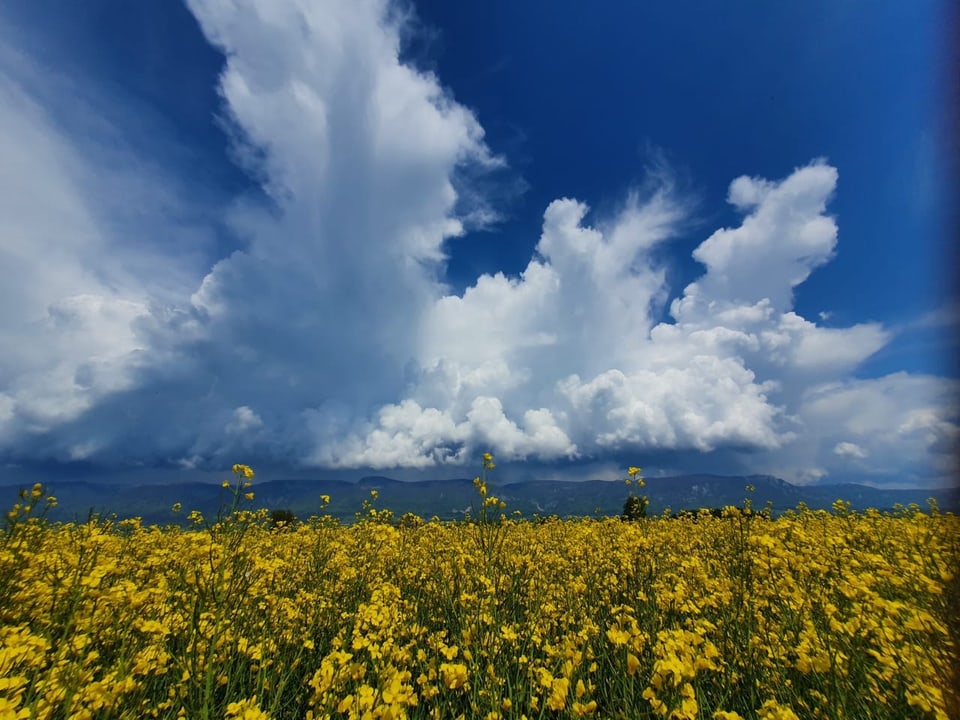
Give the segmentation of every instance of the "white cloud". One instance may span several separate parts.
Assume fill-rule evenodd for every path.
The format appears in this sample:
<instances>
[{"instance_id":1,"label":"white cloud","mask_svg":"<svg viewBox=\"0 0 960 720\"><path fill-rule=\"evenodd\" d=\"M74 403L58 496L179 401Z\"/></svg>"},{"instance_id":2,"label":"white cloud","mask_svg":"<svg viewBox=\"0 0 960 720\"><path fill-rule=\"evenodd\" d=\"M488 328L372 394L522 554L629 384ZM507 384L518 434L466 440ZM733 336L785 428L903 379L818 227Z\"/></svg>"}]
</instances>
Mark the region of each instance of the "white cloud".
<instances>
[{"instance_id":1,"label":"white cloud","mask_svg":"<svg viewBox=\"0 0 960 720\"><path fill-rule=\"evenodd\" d=\"M667 292L664 273L653 264L651 250L668 239L685 217L682 203L663 188L642 199L634 194L622 212L598 228L584 223L589 208L573 200L554 201L545 212L538 253L518 279L484 275L462 295L440 298L426 320L419 381L410 391L418 406L442 413L459 432L448 441L458 447L489 444L514 457L564 457L574 452L581 458L602 457L606 452L738 449L762 455L775 471L797 480L810 479L814 462L836 467L836 456L824 456L801 439L825 435L837 427L838 417L827 423L809 423L805 399L809 389L846 377L890 340L890 333L877 323L824 329L791 310L792 288L833 252L837 227L824 213L838 176L834 169L817 162L778 182L740 178L731 184L731 201L748 213L741 226L712 234L693 254L708 265L705 274L671 305L676 323L652 323L652 310ZM563 440L555 449L519 442L516 420L530 407L544 407ZM739 265L748 265L766 281L777 280L766 295L730 282ZM493 413L479 415L472 404L497 398ZM807 463L794 457L794 447L806 446ZM422 454L405 461L422 464Z\"/></svg>"},{"instance_id":2,"label":"white cloud","mask_svg":"<svg viewBox=\"0 0 960 720\"><path fill-rule=\"evenodd\" d=\"M332 467L361 467L384 468L403 466L420 468L448 464L461 464L472 459L469 448L484 447L496 448L499 456L505 460L535 458L551 460L560 457L572 458L576 456L576 448L558 424L552 412L545 408L524 411L522 427L506 417L500 399L487 396L479 396L474 398L462 421L456 422L449 411L423 407L415 401L408 399L399 404L381 407L376 424L367 427L362 435L356 433L344 441L320 446L311 460Z\"/></svg>"},{"instance_id":3,"label":"white cloud","mask_svg":"<svg viewBox=\"0 0 960 720\"><path fill-rule=\"evenodd\" d=\"M95 87L82 94L59 73L17 51L15 42L0 29L0 214L5 219L0 234L0 352L0 441L3 447L16 447L24 438L48 432L78 418L111 394L133 387L148 344L136 327L148 315L150 302L167 301L190 284L198 252L210 233L187 220L191 211L167 172L131 157L117 129L110 124L111 103L101 104ZM88 457L101 448L100 443L66 443L64 457ZM68 118L82 130L73 135L64 124Z\"/></svg>"},{"instance_id":4,"label":"white cloud","mask_svg":"<svg viewBox=\"0 0 960 720\"><path fill-rule=\"evenodd\" d=\"M868 471L879 477L893 477L902 482L920 482L924 476L948 480L955 476L956 466L955 452L960 433L955 414L960 398L960 385L957 381L900 372L879 378L833 382L811 387L807 390L799 411L806 426L815 429L815 433L797 451L817 452L811 445L816 441L825 446L832 442L854 444L864 453L863 461L869 459Z\"/></svg>"},{"instance_id":5,"label":"white cloud","mask_svg":"<svg viewBox=\"0 0 960 720\"><path fill-rule=\"evenodd\" d=\"M675 303L673 313L679 319L684 319L697 312L697 300L702 298L750 305L766 298L777 312L784 312L792 306L792 289L804 281L815 268L830 259L837 241L837 226L833 219L825 214L826 204L834 190L838 177L836 169L819 161L797 170L779 184L765 180L741 177L731 183L729 199L739 209L750 212L739 227L722 229L715 232L694 251L693 256L707 267L707 274L691 288L687 288L684 300Z\"/></svg>"},{"instance_id":6,"label":"white cloud","mask_svg":"<svg viewBox=\"0 0 960 720\"><path fill-rule=\"evenodd\" d=\"M833 450L834 454L843 457L848 457L858 459L865 459L868 457L868 453L861 447L855 443L847 442L840 442L835 445Z\"/></svg>"},{"instance_id":7,"label":"white cloud","mask_svg":"<svg viewBox=\"0 0 960 720\"><path fill-rule=\"evenodd\" d=\"M225 432L230 435L239 435L255 431L263 426L263 422L259 415L250 408L246 406L240 406L234 410L232 421L225 428Z\"/></svg>"},{"instance_id":8,"label":"white cloud","mask_svg":"<svg viewBox=\"0 0 960 720\"><path fill-rule=\"evenodd\" d=\"M84 458L106 462L174 462L188 468L235 462L238 455L271 462L335 467L422 468L474 461L487 448L503 459L546 461L689 453L728 453L747 469L808 481L857 466L866 473L901 473L917 482L952 472L950 450L957 437L955 383L904 373L856 380L857 369L893 337L878 322L826 328L796 313L793 290L834 255L839 229L827 210L839 173L823 160L798 168L783 179L735 178L727 199L744 216L739 225L711 233L692 254L705 269L669 306L671 321L660 321L670 294L663 250L686 225L690 212L663 170L607 217L594 217L578 199L560 198L547 205L535 251L521 276L483 275L459 296L442 284L448 244L479 218L495 216L474 191L458 192L465 166L481 172L504 167L486 145L481 124L434 76L399 62L402 28L387 1L206 0L189 3L204 33L227 57L220 87L239 157L260 180L269 202L245 197L205 213L222 213L238 244L230 253L213 258L208 240L214 220L202 211L191 225L189 192L131 151L118 158L108 142L91 142L76 128L53 121L51 86L62 82L19 54L0 55L0 203L4 281L0 286L0 453L13 458ZM154 204L169 210L139 217L130 209ZM102 117L103 137L121 132Z\"/></svg>"},{"instance_id":9,"label":"white cloud","mask_svg":"<svg viewBox=\"0 0 960 720\"><path fill-rule=\"evenodd\" d=\"M221 88L239 150L272 198L271 206L240 198L227 219L243 246L187 282L173 217L140 217L166 236L168 255L154 259L142 227L136 243L114 232L126 229L127 206L103 202L124 176L108 172L114 166L144 168L144 157L112 158L109 143L87 144L82 129L47 122L54 84L70 84L20 56L5 56L3 68L31 80L3 84L3 207L11 220L4 238L7 310L4 366L13 386L0 388L13 408L1 431L4 438L34 438L20 453L42 446L48 455L66 457L82 427L65 426L85 412L96 414L103 458L121 459L129 452L157 458L226 454L242 446L288 459L299 441L294 463L306 452L302 414L337 412L359 417L395 395L416 352L421 317L443 290L438 281L446 241L462 232L461 212L475 218L483 208L464 206L453 187L456 171L466 165L495 169L502 164L484 145L482 128L470 112L452 100L434 77L399 63L400 18L390 18L387 2L261 3L204 2L192 7L206 33L228 56ZM61 311L58 329L43 343L32 342L40 332L21 321L44 322L48 308L60 308L72 298L98 299L101 317L94 329L89 311L83 317L84 343L67 354L47 352L68 338ZM79 365L109 367L114 381L95 396L77 390L73 378ZM232 407L256 407L262 423L255 442L238 438ZM138 175L117 194L132 206L171 205L137 193L145 178ZM58 412L59 430L41 438L32 414ZM97 118L107 135L120 133L104 118ZM55 363L34 361L45 354L61 358ZM116 317L131 307L144 312Z\"/></svg>"}]
</instances>

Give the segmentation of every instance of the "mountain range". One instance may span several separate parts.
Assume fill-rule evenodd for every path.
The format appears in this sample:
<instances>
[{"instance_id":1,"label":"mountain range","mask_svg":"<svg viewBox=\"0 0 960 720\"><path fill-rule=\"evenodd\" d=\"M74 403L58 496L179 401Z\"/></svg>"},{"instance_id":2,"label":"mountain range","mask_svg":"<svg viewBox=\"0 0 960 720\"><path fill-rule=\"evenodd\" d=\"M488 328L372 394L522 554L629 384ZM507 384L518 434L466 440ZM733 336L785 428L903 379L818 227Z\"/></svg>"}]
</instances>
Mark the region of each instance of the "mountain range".
<instances>
[{"instance_id":1,"label":"mountain range","mask_svg":"<svg viewBox=\"0 0 960 720\"><path fill-rule=\"evenodd\" d=\"M858 484L795 485L770 475L727 476L701 474L646 479L646 487L633 492L650 497L649 514L743 504L748 497L756 510L770 503L775 514L804 503L812 509L828 509L837 498L848 501L856 511L871 508L885 510L917 503L926 511L928 498L934 498L942 511L960 512L959 489L883 489ZM477 513L479 499L471 479L405 482L381 476L367 476L355 482L325 480L281 479L255 484L251 489L256 495L248 507L289 510L301 518L325 513L349 522L376 489L375 508L392 510L397 517L409 512L428 519L434 516L446 520L463 518L466 513ZM59 501L48 517L58 521L85 520L92 514L122 518L140 517L145 524L181 524L190 510L200 510L206 518L215 517L220 509L229 505L230 493L218 485L195 483L132 486L74 480L47 488ZM524 517L545 516L619 516L630 490L622 481L589 480L580 482L534 481L504 484L488 483L489 493L506 502L506 513L520 511ZM0 507L11 507L18 500L16 486L0 486ZM322 507L321 494L330 496L329 506ZM171 509L176 502L183 506L177 515Z\"/></svg>"}]
</instances>

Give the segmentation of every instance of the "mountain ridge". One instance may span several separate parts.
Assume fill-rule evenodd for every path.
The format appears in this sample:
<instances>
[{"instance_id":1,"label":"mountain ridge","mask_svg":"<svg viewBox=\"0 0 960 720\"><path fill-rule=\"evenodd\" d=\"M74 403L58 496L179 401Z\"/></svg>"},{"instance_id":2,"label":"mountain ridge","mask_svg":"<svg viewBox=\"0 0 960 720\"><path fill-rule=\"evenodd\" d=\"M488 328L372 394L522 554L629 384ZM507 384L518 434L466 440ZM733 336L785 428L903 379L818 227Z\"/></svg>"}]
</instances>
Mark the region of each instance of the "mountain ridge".
<instances>
[{"instance_id":1,"label":"mountain ridge","mask_svg":"<svg viewBox=\"0 0 960 720\"><path fill-rule=\"evenodd\" d=\"M756 510L769 503L776 514L803 503L812 509L829 509L836 499L847 500L856 511L871 507L884 510L916 503L926 510L928 497L934 498L942 511L960 511L959 489L885 489L853 483L821 485L796 485L771 475L732 476L697 474L647 478L645 487L633 492L650 497L649 513L654 516L669 508L674 511L740 505L748 498ZM300 518L327 513L343 520L352 520L375 489L379 493L374 506L392 511L398 516L410 512L425 518L457 519L477 510L479 500L470 477L409 482L378 475L361 477L358 481L281 478L252 485L255 498L246 506L291 510ZM197 482L124 486L80 480L50 484L48 489L59 501L48 517L62 521L83 521L92 513L100 516L141 517L146 524L179 524L190 510L199 510L207 517L215 517L220 508L229 506L230 492L217 485ZM508 514L519 509L523 516L618 516L631 489L621 481L593 480L576 481L537 480L507 483L488 482L489 493L506 502ZM0 485L0 507L16 502L18 485ZM170 508L180 502L184 512L175 515ZM323 505L320 495L330 495L330 505Z\"/></svg>"}]
</instances>

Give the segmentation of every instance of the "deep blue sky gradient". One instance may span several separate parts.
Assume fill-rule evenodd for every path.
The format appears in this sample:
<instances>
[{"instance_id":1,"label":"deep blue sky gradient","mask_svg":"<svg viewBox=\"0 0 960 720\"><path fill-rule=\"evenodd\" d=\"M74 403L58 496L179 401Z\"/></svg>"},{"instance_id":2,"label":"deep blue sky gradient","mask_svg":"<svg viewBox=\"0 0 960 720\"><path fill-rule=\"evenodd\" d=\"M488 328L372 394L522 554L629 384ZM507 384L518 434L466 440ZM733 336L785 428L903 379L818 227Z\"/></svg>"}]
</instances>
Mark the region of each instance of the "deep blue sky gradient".
<instances>
[{"instance_id":1,"label":"deep blue sky gradient","mask_svg":"<svg viewBox=\"0 0 960 720\"><path fill-rule=\"evenodd\" d=\"M946 68L945 5L937 2L679 3L527 3L453 4L426 0L417 4L422 23L436 30L419 51L461 101L476 110L494 148L506 148L530 187L516 213L498 234L486 233L462 253L458 242L450 269L453 279L474 277L477 269L520 271L529 256L528 239L537 235L543 206L556 196L567 195L595 204L617 195L640 177L653 148L661 151L689 182L704 209L703 225L672 245L677 294L703 270L689 255L710 228L736 223L735 212L720 213L729 181L742 173L772 178L812 157L824 156L840 170L839 189L830 209L838 219L841 232L837 256L798 289L797 312L812 317L827 309L838 324L875 320L898 324L938 307L953 289L941 261L948 253L946 170L942 146L947 105L943 100ZM899 354L894 362L918 371L943 368L929 353ZM890 363L877 362L868 369L878 375L890 370Z\"/></svg>"}]
</instances>

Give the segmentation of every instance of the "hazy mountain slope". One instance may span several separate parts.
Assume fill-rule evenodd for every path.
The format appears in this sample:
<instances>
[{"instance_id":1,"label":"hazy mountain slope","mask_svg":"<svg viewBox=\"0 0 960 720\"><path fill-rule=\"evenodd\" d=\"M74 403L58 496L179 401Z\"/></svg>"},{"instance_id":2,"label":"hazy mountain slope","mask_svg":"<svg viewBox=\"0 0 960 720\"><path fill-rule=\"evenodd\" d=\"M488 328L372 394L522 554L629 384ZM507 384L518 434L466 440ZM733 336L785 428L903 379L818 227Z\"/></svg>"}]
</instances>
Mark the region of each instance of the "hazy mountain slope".
<instances>
[{"instance_id":1,"label":"hazy mountain slope","mask_svg":"<svg viewBox=\"0 0 960 720\"><path fill-rule=\"evenodd\" d=\"M796 507L801 501L814 509L828 509L837 498L850 501L857 510L872 507L887 509L916 502L926 509L928 497L935 497L942 510L960 510L960 499L956 490L886 490L855 484L796 486L772 476L733 477L709 475L693 475L649 479L642 492L650 496L650 514L660 514L666 507L673 510L740 505L748 495L757 510L770 501L775 512ZM321 495L330 495L331 502L323 512L350 521L374 489L378 492L377 508L390 508L397 516L410 511L424 518L456 519L477 508L477 496L470 479L437 480L409 483L385 477L366 477L355 483L324 480L278 480L254 484L254 507L291 510L301 518L321 513ZM58 520L85 520L92 511L102 516L141 517L145 523L180 523L190 510L199 510L207 517L215 517L220 509L229 505L230 493L217 485L190 483L163 485L123 486L85 481L59 483L49 488L60 503L50 516ZM490 492L507 502L508 512L519 510L525 517L552 515L619 515L629 490L622 482L592 480L581 482L539 481L489 485ZM0 487L0 507L12 505L18 499L16 486ZM184 511L176 516L170 508L179 501ZM750 494L745 490L747 484L756 488Z\"/></svg>"}]
</instances>

